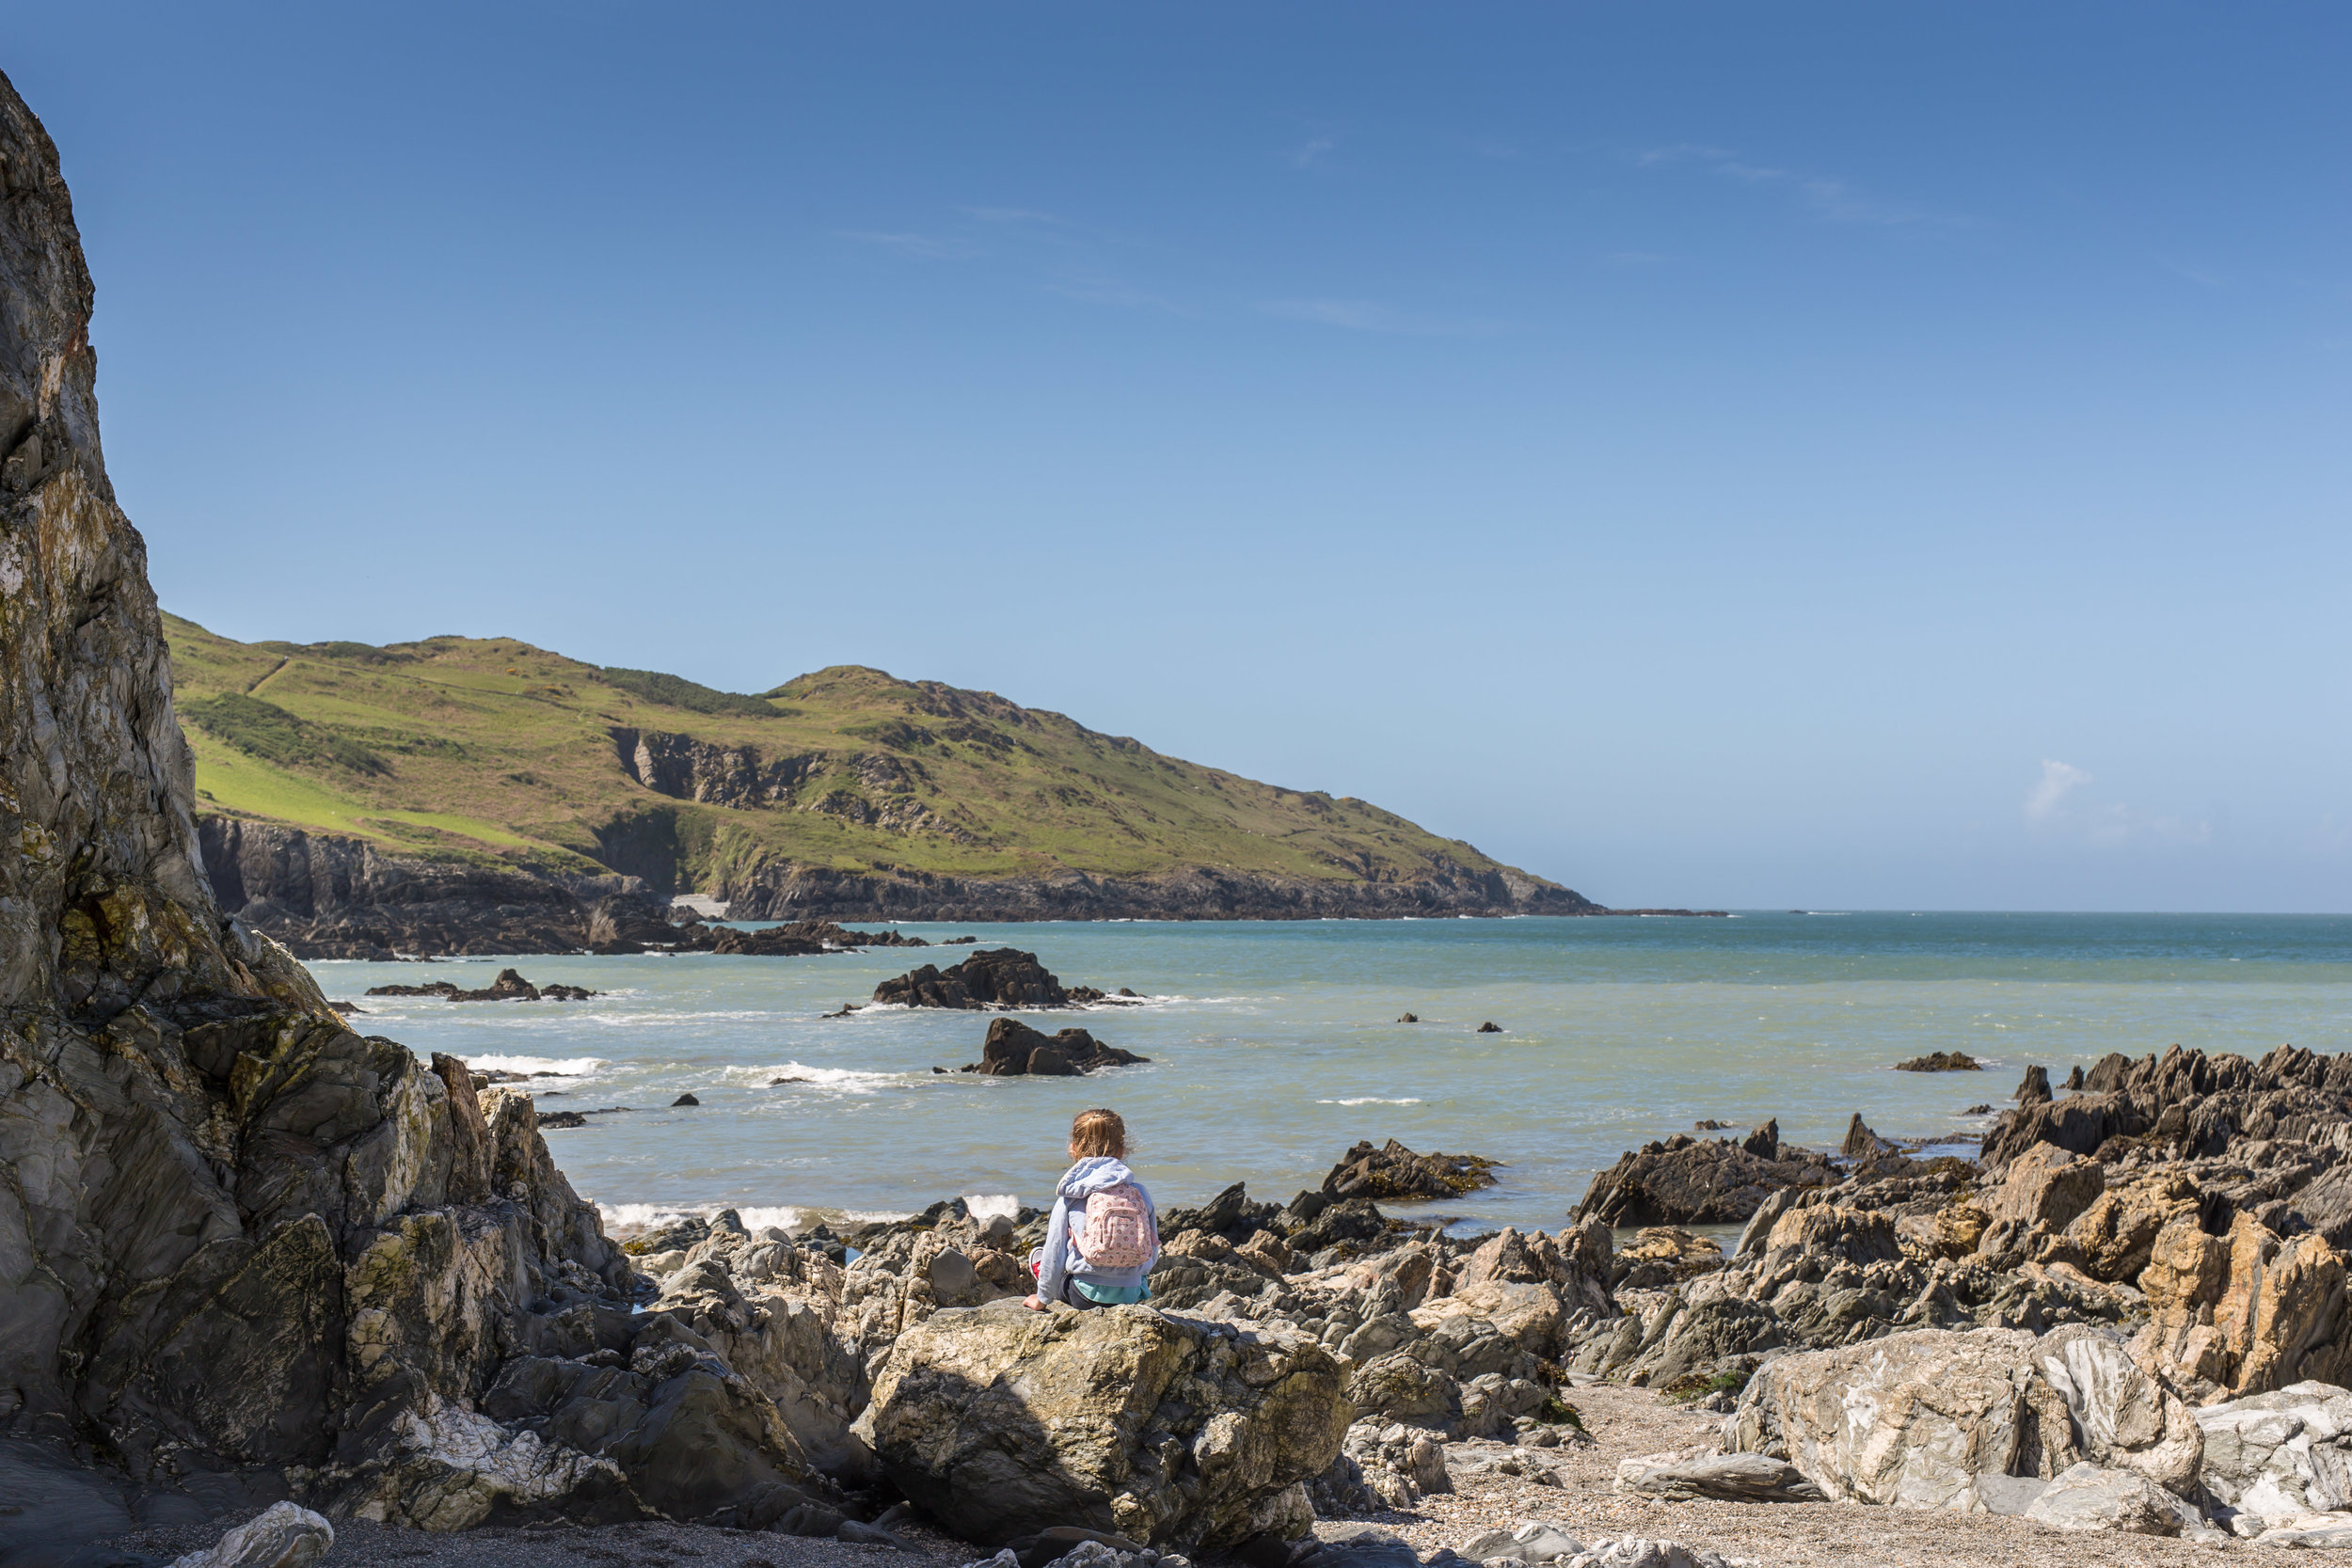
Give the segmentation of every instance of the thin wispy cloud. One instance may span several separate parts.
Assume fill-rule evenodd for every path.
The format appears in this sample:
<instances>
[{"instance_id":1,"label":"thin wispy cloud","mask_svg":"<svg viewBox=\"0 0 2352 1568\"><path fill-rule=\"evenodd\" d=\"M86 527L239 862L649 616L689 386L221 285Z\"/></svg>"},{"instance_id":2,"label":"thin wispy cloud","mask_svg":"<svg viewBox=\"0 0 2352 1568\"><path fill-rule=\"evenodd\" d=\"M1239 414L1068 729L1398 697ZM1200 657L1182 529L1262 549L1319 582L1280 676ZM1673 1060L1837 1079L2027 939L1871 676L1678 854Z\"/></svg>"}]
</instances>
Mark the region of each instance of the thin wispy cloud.
<instances>
[{"instance_id":1,"label":"thin wispy cloud","mask_svg":"<svg viewBox=\"0 0 2352 1568\"><path fill-rule=\"evenodd\" d=\"M976 221L992 224L1024 224L1060 225L1063 220L1049 213L1024 208L1001 206L963 206L957 210Z\"/></svg>"},{"instance_id":2,"label":"thin wispy cloud","mask_svg":"<svg viewBox=\"0 0 2352 1568\"><path fill-rule=\"evenodd\" d=\"M1339 142L1336 135L1328 133L1317 133L1285 152L1284 160L1292 168L1303 171L1312 169L1337 149Z\"/></svg>"},{"instance_id":3,"label":"thin wispy cloud","mask_svg":"<svg viewBox=\"0 0 2352 1568\"><path fill-rule=\"evenodd\" d=\"M1855 225L1965 227L1972 220L1914 205L1892 203L1867 196L1842 178L1751 161L1729 150L1708 145L1685 143L1637 150L1631 157L1636 167L1661 168L1679 165L1706 169L1721 178L1756 187L1783 191L1804 207L1832 221Z\"/></svg>"},{"instance_id":4,"label":"thin wispy cloud","mask_svg":"<svg viewBox=\"0 0 2352 1568\"><path fill-rule=\"evenodd\" d=\"M1486 319L1437 317L1402 312L1387 305L1369 300L1325 297L1264 301L1258 307L1263 313L1286 320L1312 323L1352 331L1411 336L1455 337L1492 336L1507 329L1507 324Z\"/></svg>"},{"instance_id":5,"label":"thin wispy cloud","mask_svg":"<svg viewBox=\"0 0 2352 1568\"><path fill-rule=\"evenodd\" d=\"M2042 763L2042 776L2026 797L2023 812L2029 822L2042 822L2050 820L2061 812L2068 797L2094 780L2090 772L2061 761L2045 758Z\"/></svg>"},{"instance_id":6,"label":"thin wispy cloud","mask_svg":"<svg viewBox=\"0 0 2352 1568\"><path fill-rule=\"evenodd\" d=\"M2021 809L2030 831L2042 837L2078 842L2097 848L2117 849L2137 847L2181 847L2207 844L2214 838L2211 821L2141 810L2124 802L2092 800L2081 793L2094 782L2092 773L2057 759L2042 759L2040 778L2029 787Z\"/></svg>"},{"instance_id":7,"label":"thin wispy cloud","mask_svg":"<svg viewBox=\"0 0 2352 1568\"><path fill-rule=\"evenodd\" d=\"M974 247L961 240L917 232L846 230L834 231L836 239L890 250L904 255L928 259L960 259L975 254Z\"/></svg>"}]
</instances>

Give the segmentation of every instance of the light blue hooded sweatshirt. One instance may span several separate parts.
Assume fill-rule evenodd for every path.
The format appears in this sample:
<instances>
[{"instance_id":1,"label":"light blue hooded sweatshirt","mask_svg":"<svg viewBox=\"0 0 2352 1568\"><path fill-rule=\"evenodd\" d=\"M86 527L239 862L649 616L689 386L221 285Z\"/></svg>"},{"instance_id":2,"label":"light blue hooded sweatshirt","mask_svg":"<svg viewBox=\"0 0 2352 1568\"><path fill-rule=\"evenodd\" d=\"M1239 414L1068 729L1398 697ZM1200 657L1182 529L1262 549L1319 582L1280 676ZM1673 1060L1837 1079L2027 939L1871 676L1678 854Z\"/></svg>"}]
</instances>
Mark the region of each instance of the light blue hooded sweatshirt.
<instances>
[{"instance_id":1,"label":"light blue hooded sweatshirt","mask_svg":"<svg viewBox=\"0 0 2352 1568\"><path fill-rule=\"evenodd\" d=\"M1159 1251L1156 1209L1151 1196L1120 1159L1100 1156L1080 1159L1060 1180L1039 1262L1038 1295L1047 1302L1065 1300L1065 1282L1074 1278L1098 1291L1139 1290ZM1139 1268L1097 1270L1089 1265L1073 1239L1070 1217L1073 1207L1081 1211L1091 1194L1123 1183L1134 1184L1141 1194L1152 1234L1148 1257Z\"/></svg>"}]
</instances>

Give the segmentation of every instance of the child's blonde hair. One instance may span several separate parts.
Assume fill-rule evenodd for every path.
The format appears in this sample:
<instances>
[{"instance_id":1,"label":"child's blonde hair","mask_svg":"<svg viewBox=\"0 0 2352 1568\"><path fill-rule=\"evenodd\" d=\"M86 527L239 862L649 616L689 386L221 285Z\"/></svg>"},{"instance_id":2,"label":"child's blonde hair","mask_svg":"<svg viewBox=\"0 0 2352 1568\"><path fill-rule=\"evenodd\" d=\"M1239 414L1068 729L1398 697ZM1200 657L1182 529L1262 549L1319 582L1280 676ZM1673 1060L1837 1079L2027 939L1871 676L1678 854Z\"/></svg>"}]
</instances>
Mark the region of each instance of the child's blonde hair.
<instances>
[{"instance_id":1,"label":"child's blonde hair","mask_svg":"<svg viewBox=\"0 0 2352 1568\"><path fill-rule=\"evenodd\" d=\"M1070 1148L1073 1158L1097 1157L1122 1158L1126 1151L1126 1131L1121 1117L1110 1109L1095 1108L1083 1111L1074 1117L1071 1132Z\"/></svg>"}]
</instances>

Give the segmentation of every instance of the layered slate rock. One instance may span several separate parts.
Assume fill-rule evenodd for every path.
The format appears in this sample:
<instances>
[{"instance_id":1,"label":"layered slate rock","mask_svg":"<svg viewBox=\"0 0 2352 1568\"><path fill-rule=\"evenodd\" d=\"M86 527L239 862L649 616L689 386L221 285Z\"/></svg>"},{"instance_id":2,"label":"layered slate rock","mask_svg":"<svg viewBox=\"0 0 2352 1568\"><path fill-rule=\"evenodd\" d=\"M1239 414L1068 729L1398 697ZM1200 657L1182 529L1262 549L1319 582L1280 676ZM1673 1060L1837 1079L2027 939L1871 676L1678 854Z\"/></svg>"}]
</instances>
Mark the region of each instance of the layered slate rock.
<instances>
[{"instance_id":1,"label":"layered slate rock","mask_svg":"<svg viewBox=\"0 0 2352 1568\"><path fill-rule=\"evenodd\" d=\"M1149 1063L1148 1057L1099 1042L1085 1029L1070 1028L1049 1037L1013 1018L1001 1018L992 1022L984 1042L981 1061L968 1065L961 1070L985 1075L1074 1076L1110 1068Z\"/></svg>"},{"instance_id":2,"label":"layered slate rock","mask_svg":"<svg viewBox=\"0 0 2352 1568\"><path fill-rule=\"evenodd\" d=\"M941 1310L899 1336L876 1380L870 1419L874 1450L889 1478L930 1516L962 1537L994 1546L1052 1521L1116 1532L1138 1543L1217 1548L1263 1533L1293 1540L1307 1534L1314 1518L1305 1483L1338 1459L1350 1417L1342 1365L1307 1335L1275 1326L1214 1323L1139 1307L1038 1314L1008 1300L981 1310Z\"/></svg>"},{"instance_id":3,"label":"layered slate rock","mask_svg":"<svg viewBox=\"0 0 2352 1568\"><path fill-rule=\"evenodd\" d=\"M1625 1154L1614 1166L1597 1176L1573 1214L1580 1221L1598 1219L1613 1226L1670 1226L1746 1221L1772 1194L1785 1189L1829 1186L1842 1175L1828 1156L1780 1143L1776 1120L1765 1124L1743 1140L1700 1140L1684 1133Z\"/></svg>"},{"instance_id":4,"label":"layered slate rock","mask_svg":"<svg viewBox=\"0 0 2352 1568\"><path fill-rule=\"evenodd\" d=\"M1073 994L1041 965L1036 955L1009 948L982 949L945 971L928 964L877 986L872 1000L878 1004L971 1010L996 1008L1051 1008L1073 1006Z\"/></svg>"},{"instance_id":5,"label":"layered slate rock","mask_svg":"<svg viewBox=\"0 0 2352 1568\"><path fill-rule=\"evenodd\" d=\"M1893 1506L2016 1512L2014 1481L2052 1480L2078 1463L2134 1472L2177 1497L2194 1494L2201 1472L2205 1437L2186 1404L2161 1380L2143 1372L2121 1343L2094 1329L2074 1325L2041 1337L2016 1330L1913 1331L1846 1348L1789 1354L1767 1363L1749 1385L1726 1431L1737 1450L1785 1461L1833 1499Z\"/></svg>"}]
</instances>

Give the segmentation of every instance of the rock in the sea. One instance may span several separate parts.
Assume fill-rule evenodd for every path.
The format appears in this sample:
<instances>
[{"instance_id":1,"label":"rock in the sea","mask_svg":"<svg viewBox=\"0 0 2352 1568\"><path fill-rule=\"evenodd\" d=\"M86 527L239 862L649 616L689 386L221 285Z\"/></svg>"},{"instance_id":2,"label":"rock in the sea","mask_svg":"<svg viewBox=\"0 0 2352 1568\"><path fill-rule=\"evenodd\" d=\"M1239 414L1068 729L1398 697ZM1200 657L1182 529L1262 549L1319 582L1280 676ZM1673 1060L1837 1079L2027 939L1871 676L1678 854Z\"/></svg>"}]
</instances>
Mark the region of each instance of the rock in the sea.
<instances>
[{"instance_id":1,"label":"rock in the sea","mask_svg":"<svg viewBox=\"0 0 2352 1568\"><path fill-rule=\"evenodd\" d=\"M390 984L371 988L364 993L371 996L430 996L456 1002L584 1000L599 993L580 988L562 985L542 988L530 983L514 968L502 969L489 988L463 990L452 982L442 981L421 985Z\"/></svg>"},{"instance_id":2,"label":"rock in the sea","mask_svg":"<svg viewBox=\"0 0 2352 1568\"><path fill-rule=\"evenodd\" d=\"M968 1065L961 1070L986 1075L1073 1076L1109 1068L1148 1063L1150 1058L1096 1041L1086 1029L1070 1028L1049 1037L1013 1018L999 1018L991 1022L984 1042L981 1061Z\"/></svg>"},{"instance_id":3,"label":"rock in the sea","mask_svg":"<svg viewBox=\"0 0 2352 1568\"><path fill-rule=\"evenodd\" d=\"M1042 968L1035 955L1009 948L982 949L945 971L929 964L879 985L873 994L873 1002L911 1006L963 1009L1009 1008L1041 1009L1072 1006L1072 997L1054 975Z\"/></svg>"},{"instance_id":4,"label":"rock in the sea","mask_svg":"<svg viewBox=\"0 0 2352 1568\"><path fill-rule=\"evenodd\" d=\"M1977 1060L1965 1053L1938 1051L1897 1064L1895 1070L1913 1072L1979 1071L1983 1069Z\"/></svg>"},{"instance_id":5,"label":"rock in the sea","mask_svg":"<svg viewBox=\"0 0 2352 1568\"><path fill-rule=\"evenodd\" d=\"M701 1103L698 1098L690 1091L679 1095L672 1102L672 1108L687 1108L699 1107Z\"/></svg>"},{"instance_id":6,"label":"rock in the sea","mask_svg":"<svg viewBox=\"0 0 2352 1568\"><path fill-rule=\"evenodd\" d=\"M2025 1510L2025 1517L2048 1528L2072 1531L2096 1530L2173 1537L2182 1532L2178 1503L2145 1475L2135 1470L2105 1468L2086 1461L2075 1463L2056 1476Z\"/></svg>"},{"instance_id":7,"label":"rock in the sea","mask_svg":"<svg viewBox=\"0 0 2352 1568\"><path fill-rule=\"evenodd\" d=\"M895 931L873 932L850 929L828 920L804 920L755 929L733 927L702 929L693 939L677 942L681 949L705 951L721 956L795 957L847 951L864 947L918 947L930 945L926 941Z\"/></svg>"},{"instance_id":8,"label":"rock in the sea","mask_svg":"<svg viewBox=\"0 0 2352 1568\"><path fill-rule=\"evenodd\" d=\"M1328 1469L1339 1455L1349 1419L1343 1367L1309 1337L1276 1325L1251 1329L1136 1307L1037 1314L1011 1299L985 1308L940 1311L899 1334L876 1377L868 1419L871 1446L891 1481L928 1515L961 1536L993 1545L1053 1524L1079 1524L1154 1544L1223 1547L1262 1532L1291 1540L1307 1533L1313 1517L1304 1482Z\"/></svg>"},{"instance_id":9,"label":"rock in the sea","mask_svg":"<svg viewBox=\"0 0 2352 1568\"><path fill-rule=\"evenodd\" d=\"M1897 1146L1880 1136L1865 1123L1857 1111L1851 1117L1849 1128L1841 1146L1840 1154L1848 1160L1869 1161L1899 1152Z\"/></svg>"},{"instance_id":10,"label":"rock in the sea","mask_svg":"<svg viewBox=\"0 0 2352 1568\"><path fill-rule=\"evenodd\" d=\"M1393 1200L1434 1199L1456 1196L1497 1183L1491 1172L1502 1163L1475 1155L1418 1154L1392 1138L1381 1147L1363 1140L1350 1148L1327 1175L1320 1190L1335 1200L1360 1198Z\"/></svg>"},{"instance_id":11,"label":"rock in the sea","mask_svg":"<svg viewBox=\"0 0 2352 1568\"><path fill-rule=\"evenodd\" d=\"M248 1521L229 1530L213 1547L183 1555L174 1560L170 1568L307 1568L324 1557L334 1544L335 1532L326 1518L291 1502L279 1501Z\"/></svg>"},{"instance_id":12,"label":"rock in the sea","mask_svg":"<svg viewBox=\"0 0 2352 1568\"><path fill-rule=\"evenodd\" d=\"M2179 1395L2137 1366L2122 1343L2090 1327L2069 1326L2041 1337L2018 1330L1912 1330L1837 1349L1784 1355L1758 1369L1725 1428L1735 1449L1788 1462L1832 1498L1905 1507L1970 1509L1994 1506L1987 1478L2054 1477L2077 1462L2135 1471L2177 1496L2187 1496L2198 1483L2205 1441L2198 1423Z\"/></svg>"},{"instance_id":13,"label":"rock in the sea","mask_svg":"<svg viewBox=\"0 0 2352 1568\"><path fill-rule=\"evenodd\" d=\"M2015 1096L2016 1103L2021 1107L2049 1104L2053 1099L2046 1068L2040 1066L2028 1066Z\"/></svg>"},{"instance_id":14,"label":"rock in the sea","mask_svg":"<svg viewBox=\"0 0 2352 1568\"><path fill-rule=\"evenodd\" d=\"M1842 1174L1828 1156L1780 1143L1776 1123L1768 1123L1741 1141L1695 1139L1684 1133L1625 1154L1613 1168L1598 1175L1573 1213L1578 1220L1601 1220L1617 1227L1736 1223L1751 1218L1769 1195L1781 1190L1836 1184Z\"/></svg>"}]
</instances>

